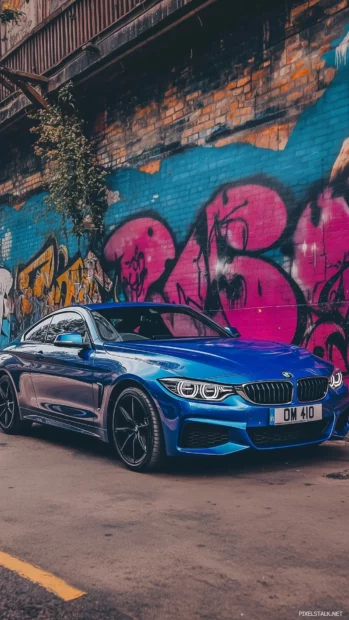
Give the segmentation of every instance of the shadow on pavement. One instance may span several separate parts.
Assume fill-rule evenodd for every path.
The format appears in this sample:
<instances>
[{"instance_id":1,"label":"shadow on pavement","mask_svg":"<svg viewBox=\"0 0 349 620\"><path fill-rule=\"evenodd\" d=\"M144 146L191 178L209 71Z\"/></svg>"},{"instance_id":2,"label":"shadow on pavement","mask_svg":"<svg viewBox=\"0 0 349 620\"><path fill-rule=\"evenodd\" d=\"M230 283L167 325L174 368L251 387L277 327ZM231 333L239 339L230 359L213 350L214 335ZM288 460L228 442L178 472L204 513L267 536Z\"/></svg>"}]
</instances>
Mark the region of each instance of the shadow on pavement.
<instances>
[{"instance_id":1,"label":"shadow on pavement","mask_svg":"<svg viewBox=\"0 0 349 620\"><path fill-rule=\"evenodd\" d=\"M179 476L208 476L212 477L265 472L279 470L284 466L291 467L329 463L347 462L349 458L349 444L341 441L333 441L317 446L260 452L248 450L226 457L189 457L168 459L164 468L163 473ZM98 440L84 435L47 426L34 425L30 433L31 437L62 447L73 450L75 457L83 457L100 458L110 460L111 466L118 466L123 467L121 463L108 445ZM160 471L157 475L162 475Z\"/></svg>"}]
</instances>

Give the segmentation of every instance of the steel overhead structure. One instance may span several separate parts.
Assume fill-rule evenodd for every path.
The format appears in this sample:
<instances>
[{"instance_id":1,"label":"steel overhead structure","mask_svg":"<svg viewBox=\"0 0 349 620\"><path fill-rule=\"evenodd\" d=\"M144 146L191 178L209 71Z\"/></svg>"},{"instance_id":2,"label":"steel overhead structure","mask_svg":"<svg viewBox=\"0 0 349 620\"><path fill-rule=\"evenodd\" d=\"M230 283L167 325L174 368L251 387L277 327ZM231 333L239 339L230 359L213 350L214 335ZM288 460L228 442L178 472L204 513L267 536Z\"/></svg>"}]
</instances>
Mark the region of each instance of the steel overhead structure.
<instances>
[{"instance_id":1,"label":"steel overhead structure","mask_svg":"<svg viewBox=\"0 0 349 620\"><path fill-rule=\"evenodd\" d=\"M47 87L49 80L47 77L40 75L12 69L0 63L0 82L12 92L16 89L14 87L19 88L27 97L32 103L42 109L48 109L49 105L45 98L42 95L34 86L38 85L45 88Z\"/></svg>"}]
</instances>

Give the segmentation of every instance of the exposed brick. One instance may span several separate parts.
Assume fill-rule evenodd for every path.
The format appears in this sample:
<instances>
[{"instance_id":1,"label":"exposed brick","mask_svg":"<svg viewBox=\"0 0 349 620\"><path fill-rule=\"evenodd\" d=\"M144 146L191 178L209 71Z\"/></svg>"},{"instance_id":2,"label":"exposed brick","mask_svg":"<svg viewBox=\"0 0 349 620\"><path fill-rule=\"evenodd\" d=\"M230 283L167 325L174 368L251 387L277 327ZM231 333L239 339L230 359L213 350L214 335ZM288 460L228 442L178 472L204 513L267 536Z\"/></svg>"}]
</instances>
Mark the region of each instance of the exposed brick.
<instances>
[{"instance_id":1,"label":"exposed brick","mask_svg":"<svg viewBox=\"0 0 349 620\"><path fill-rule=\"evenodd\" d=\"M225 99L226 95L225 91L219 91L214 94L214 100L215 102L220 101L224 99Z\"/></svg>"},{"instance_id":2,"label":"exposed brick","mask_svg":"<svg viewBox=\"0 0 349 620\"><path fill-rule=\"evenodd\" d=\"M237 82L237 87L241 87L246 85L250 80L250 77L244 77L246 78L239 79Z\"/></svg>"}]
</instances>

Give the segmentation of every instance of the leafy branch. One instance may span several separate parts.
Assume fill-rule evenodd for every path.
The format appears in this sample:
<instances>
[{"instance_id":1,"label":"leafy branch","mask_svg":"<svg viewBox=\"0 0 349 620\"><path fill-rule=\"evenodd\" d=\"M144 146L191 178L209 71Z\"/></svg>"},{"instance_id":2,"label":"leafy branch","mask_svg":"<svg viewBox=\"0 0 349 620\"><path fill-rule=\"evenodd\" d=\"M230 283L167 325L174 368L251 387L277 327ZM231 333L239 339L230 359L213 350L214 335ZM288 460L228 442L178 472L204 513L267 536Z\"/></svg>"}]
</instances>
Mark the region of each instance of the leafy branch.
<instances>
[{"instance_id":1,"label":"leafy branch","mask_svg":"<svg viewBox=\"0 0 349 620\"><path fill-rule=\"evenodd\" d=\"M104 214L107 208L105 178L106 174L96 163L92 146L84 134L83 123L80 118L72 92L71 83L60 89L57 101L44 110L40 110L30 117L39 123L30 130L39 136L34 146L35 154L40 157L45 167L45 183L48 194L45 200L48 210L55 211L61 214L65 233L67 221L71 221L73 234L80 238L84 233L91 233L103 230Z\"/></svg>"},{"instance_id":2,"label":"leafy branch","mask_svg":"<svg viewBox=\"0 0 349 620\"><path fill-rule=\"evenodd\" d=\"M20 19L24 14L23 11L14 8L8 3L4 3L1 9L0 10L0 24L4 24L11 23L11 22L18 23Z\"/></svg>"}]
</instances>

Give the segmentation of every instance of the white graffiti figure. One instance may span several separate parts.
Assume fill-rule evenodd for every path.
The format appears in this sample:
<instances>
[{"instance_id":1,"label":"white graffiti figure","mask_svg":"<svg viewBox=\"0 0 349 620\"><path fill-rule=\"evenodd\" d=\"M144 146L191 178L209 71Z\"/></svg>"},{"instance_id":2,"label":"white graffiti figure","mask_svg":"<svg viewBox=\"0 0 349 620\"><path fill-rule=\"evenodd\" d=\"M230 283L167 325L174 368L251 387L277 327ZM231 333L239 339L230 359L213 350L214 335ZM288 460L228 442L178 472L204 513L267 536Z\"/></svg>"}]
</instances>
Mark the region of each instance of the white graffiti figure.
<instances>
[{"instance_id":1,"label":"white graffiti figure","mask_svg":"<svg viewBox=\"0 0 349 620\"><path fill-rule=\"evenodd\" d=\"M11 312L11 301L9 295L13 283L13 279L11 274L8 270L4 268L0 268L0 334L1 336L3 325L3 321L8 318Z\"/></svg>"}]
</instances>

